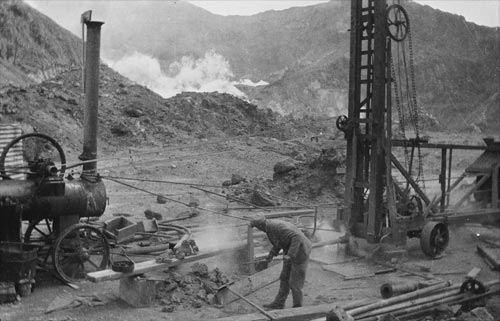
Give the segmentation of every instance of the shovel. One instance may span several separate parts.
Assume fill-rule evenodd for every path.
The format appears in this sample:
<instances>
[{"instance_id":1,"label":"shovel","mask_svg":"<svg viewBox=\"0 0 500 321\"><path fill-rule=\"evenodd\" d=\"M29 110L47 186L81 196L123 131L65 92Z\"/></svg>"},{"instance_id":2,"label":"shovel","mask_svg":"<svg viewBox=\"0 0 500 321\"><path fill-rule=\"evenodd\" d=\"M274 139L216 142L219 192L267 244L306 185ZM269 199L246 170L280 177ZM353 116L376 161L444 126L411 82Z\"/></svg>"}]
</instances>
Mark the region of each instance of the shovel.
<instances>
[{"instance_id":1,"label":"shovel","mask_svg":"<svg viewBox=\"0 0 500 321\"><path fill-rule=\"evenodd\" d=\"M256 309L270 320L272 321L275 320L271 315L262 308L248 299L242 295L228 287L234 282L230 282L232 283L225 284L218 288L217 293L224 291L228 291L232 293L238 297L243 300Z\"/></svg>"}]
</instances>

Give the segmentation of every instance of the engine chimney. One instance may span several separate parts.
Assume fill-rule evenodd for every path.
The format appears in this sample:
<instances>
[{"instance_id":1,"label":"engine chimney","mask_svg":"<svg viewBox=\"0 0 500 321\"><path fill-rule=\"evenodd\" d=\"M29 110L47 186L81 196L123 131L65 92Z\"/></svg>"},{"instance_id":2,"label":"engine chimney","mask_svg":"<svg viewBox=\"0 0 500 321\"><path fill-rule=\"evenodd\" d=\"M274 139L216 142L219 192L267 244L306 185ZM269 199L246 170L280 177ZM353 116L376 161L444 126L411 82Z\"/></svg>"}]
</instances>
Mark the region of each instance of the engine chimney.
<instances>
[{"instance_id":1,"label":"engine chimney","mask_svg":"<svg viewBox=\"0 0 500 321\"><path fill-rule=\"evenodd\" d=\"M85 81L84 85L85 91L84 129L83 153L78 158L83 161L92 160L96 160L95 162L88 162L83 165L83 170L85 174L95 174L97 165L97 138L99 82L100 52L100 37L101 27L104 22L92 21L84 21L87 28L86 58L85 63Z\"/></svg>"}]
</instances>

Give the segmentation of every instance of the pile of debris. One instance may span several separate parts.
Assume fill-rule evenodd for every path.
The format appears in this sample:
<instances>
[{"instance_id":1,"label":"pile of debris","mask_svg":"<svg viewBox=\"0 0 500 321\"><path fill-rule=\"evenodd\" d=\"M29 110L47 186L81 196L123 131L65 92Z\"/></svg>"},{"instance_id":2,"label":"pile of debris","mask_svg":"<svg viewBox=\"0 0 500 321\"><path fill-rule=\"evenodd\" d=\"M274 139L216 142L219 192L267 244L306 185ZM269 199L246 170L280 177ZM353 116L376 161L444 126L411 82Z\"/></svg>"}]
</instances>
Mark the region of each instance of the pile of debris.
<instances>
[{"instance_id":1,"label":"pile of debris","mask_svg":"<svg viewBox=\"0 0 500 321\"><path fill-rule=\"evenodd\" d=\"M185 275L175 272L168 272L168 277L158 285L156 298L162 307L161 311L166 312L172 312L177 309L184 308L200 308L205 305L217 305L217 291L224 285L229 283L229 279L217 268L210 271L206 265L201 263L196 263L191 266L191 271Z\"/></svg>"},{"instance_id":2,"label":"pile of debris","mask_svg":"<svg viewBox=\"0 0 500 321\"><path fill-rule=\"evenodd\" d=\"M234 198L244 203L250 203L257 206L268 207L281 205L281 198L300 200L313 200L326 202L333 202L332 197L342 198L344 190L342 181L343 177L339 177L338 169L343 162L343 158L335 147L329 147L321 150L316 156L304 161L298 161L292 158L288 158L275 164L273 168L274 173L272 180L257 180L237 179L240 175L235 175L229 180L224 182L223 186L227 187L232 186L231 190L228 193L228 199Z\"/></svg>"}]
</instances>

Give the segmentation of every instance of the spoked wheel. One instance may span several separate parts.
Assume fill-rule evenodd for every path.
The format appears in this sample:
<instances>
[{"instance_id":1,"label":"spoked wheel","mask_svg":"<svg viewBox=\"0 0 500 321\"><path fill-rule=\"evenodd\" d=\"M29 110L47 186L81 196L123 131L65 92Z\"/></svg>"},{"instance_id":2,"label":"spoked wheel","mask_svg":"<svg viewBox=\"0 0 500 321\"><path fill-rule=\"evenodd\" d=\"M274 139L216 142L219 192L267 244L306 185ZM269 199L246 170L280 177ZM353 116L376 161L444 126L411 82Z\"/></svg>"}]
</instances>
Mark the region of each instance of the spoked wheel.
<instances>
[{"instance_id":1,"label":"spoked wheel","mask_svg":"<svg viewBox=\"0 0 500 321\"><path fill-rule=\"evenodd\" d=\"M23 241L25 243L34 245L38 247L37 265L42 268L46 265L52 251L52 246L53 246L55 237L53 227L53 221L50 219L39 219L41 220L30 221L30 222L24 234Z\"/></svg>"},{"instance_id":2,"label":"spoked wheel","mask_svg":"<svg viewBox=\"0 0 500 321\"><path fill-rule=\"evenodd\" d=\"M85 279L87 273L93 272L105 269L108 265L110 252L109 245L103 233L95 227L85 224L76 224L63 231L56 241L54 246L53 259L54 265L57 272L62 279L70 283L74 283Z\"/></svg>"},{"instance_id":3,"label":"spoked wheel","mask_svg":"<svg viewBox=\"0 0 500 321\"><path fill-rule=\"evenodd\" d=\"M441 254L446 248L449 242L449 231L446 224L439 222L427 222L421 232L420 243L423 253L432 258L435 258Z\"/></svg>"},{"instance_id":4,"label":"spoked wheel","mask_svg":"<svg viewBox=\"0 0 500 321\"><path fill-rule=\"evenodd\" d=\"M53 163L58 170L58 175L62 177L66 168L66 158L62 147L50 136L38 133L30 133L19 136L6 145L0 157L0 176L4 179L23 179L26 174L32 174L35 169L43 163L49 161Z\"/></svg>"},{"instance_id":5,"label":"spoked wheel","mask_svg":"<svg viewBox=\"0 0 500 321\"><path fill-rule=\"evenodd\" d=\"M392 39L398 42L403 41L406 37L408 32L409 26L409 19L406 10L400 5L395 4L388 7L387 12L387 27L389 35Z\"/></svg>"}]
</instances>

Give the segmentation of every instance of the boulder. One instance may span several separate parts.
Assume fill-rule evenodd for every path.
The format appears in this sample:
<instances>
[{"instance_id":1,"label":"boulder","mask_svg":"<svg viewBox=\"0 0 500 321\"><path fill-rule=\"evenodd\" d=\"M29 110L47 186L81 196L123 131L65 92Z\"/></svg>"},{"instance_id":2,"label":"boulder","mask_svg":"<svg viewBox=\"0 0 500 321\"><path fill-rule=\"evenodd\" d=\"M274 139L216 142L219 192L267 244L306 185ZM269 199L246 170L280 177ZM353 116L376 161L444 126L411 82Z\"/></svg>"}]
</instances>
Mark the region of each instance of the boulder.
<instances>
[{"instance_id":1,"label":"boulder","mask_svg":"<svg viewBox=\"0 0 500 321\"><path fill-rule=\"evenodd\" d=\"M274 165L274 175L282 175L287 173L291 171L297 169L296 164L293 159L286 159L286 160L278 162Z\"/></svg>"},{"instance_id":2,"label":"boulder","mask_svg":"<svg viewBox=\"0 0 500 321\"><path fill-rule=\"evenodd\" d=\"M231 185L235 185L240 183L241 182L245 182L246 180L245 178L240 175L236 174L232 174L231 181Z\"/></svg>"},{"instance_id":3,"label":"boulder","mask_svg":"<svg viewBox=\"0 0 500 321\"><path fill-rule=\"evenodd\" d=\"M128 107L124 109L124 114L130 117L136 118L144 116L144 113L141 109L131 106Z\"/></svg>"}]
</instances>

